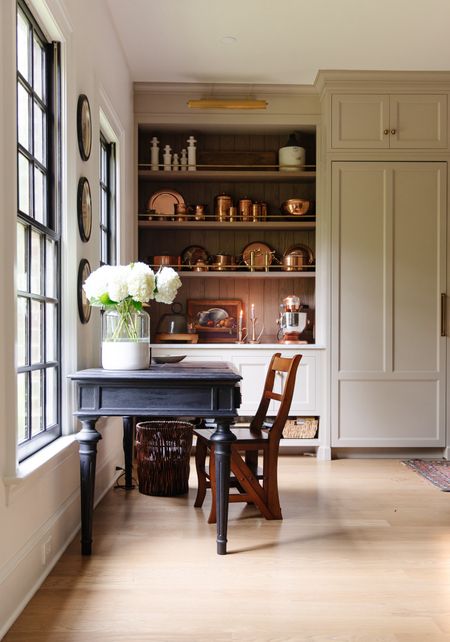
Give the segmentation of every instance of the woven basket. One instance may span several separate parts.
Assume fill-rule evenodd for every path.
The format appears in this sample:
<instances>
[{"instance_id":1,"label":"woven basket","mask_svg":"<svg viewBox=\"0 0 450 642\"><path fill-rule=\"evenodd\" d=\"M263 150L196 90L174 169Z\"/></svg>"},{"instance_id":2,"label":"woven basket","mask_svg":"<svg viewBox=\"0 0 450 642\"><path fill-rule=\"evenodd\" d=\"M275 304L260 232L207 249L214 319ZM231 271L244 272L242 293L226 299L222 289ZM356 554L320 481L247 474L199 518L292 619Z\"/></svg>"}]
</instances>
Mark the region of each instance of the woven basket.
<instances>
[{"instance_id":1,"label":"woven basket","mask_svg":"<svg viewBox=\"0 0 450 642\"><path fill-rule=\"evenodd\" d=\"M315 438L318 430L318 419L311 417L303 417L305 418L288 419L285 424L283 431L283 438L291 438L310 439Z\"/></svg>"},{"instance_id":2,"label":"woven basket","mask_svg":"<svg viewBox=\"0 0 450 642\"><path fill-rule=\"evenodd\" d=\"M174 496L188 493L188 482L190 470L190 456L194 424L188 422L173 420L171 421L151 421L141 422L136 425L136 451L139 492L143 494L157 496Z\"/></svg>"}]
</instances>

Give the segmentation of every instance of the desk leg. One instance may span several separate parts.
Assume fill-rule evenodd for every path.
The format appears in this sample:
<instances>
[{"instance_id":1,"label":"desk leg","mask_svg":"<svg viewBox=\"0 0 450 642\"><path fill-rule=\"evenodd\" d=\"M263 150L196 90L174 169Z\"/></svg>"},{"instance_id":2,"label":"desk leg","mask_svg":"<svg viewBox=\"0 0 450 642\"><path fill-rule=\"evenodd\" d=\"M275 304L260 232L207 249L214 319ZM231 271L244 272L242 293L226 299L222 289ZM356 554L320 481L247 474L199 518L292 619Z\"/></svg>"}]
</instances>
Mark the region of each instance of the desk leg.
<instances>
[{"instance_id":1,"label":"desk leg","mask_svg":"<svg viewBox=\"0 0 450 642\"><path fill-rule=\"evenodd\" d=\"M217 554L222 555L226 555L227 537L228 513L230 474L230 458L231 444L236 438L230 429L231 420L221 418L216 420L217 426L216 430L211 438L214 442L216 480L216 499L217 521Z\"/></svg>"},{"instance_id":2,"label":"desk leg","mask_svg":"<svg viewBox=\"0 0 450 642\"><path fill-rule=\"evenodd\" d=\"M93 507L94 499L97 442L102 438L100 433L96 430L95 426L97 418L82 419L82 428L76 437L79 443L80 467L81 507L81 549L83 555L91 555L92 539Z\"/></svg>"},{"instance_id":3,"label":"desk leg","mask_svg":"<svg viewBox=\"0 0 450 642\"><path fill-rule=\"evenodd\" d=\"M133 417L129 416L123 416L123 448L124 452L125 474L125 490L132 490L134 487L132 479L133 442Z\"/></svg>"}]
</instances>

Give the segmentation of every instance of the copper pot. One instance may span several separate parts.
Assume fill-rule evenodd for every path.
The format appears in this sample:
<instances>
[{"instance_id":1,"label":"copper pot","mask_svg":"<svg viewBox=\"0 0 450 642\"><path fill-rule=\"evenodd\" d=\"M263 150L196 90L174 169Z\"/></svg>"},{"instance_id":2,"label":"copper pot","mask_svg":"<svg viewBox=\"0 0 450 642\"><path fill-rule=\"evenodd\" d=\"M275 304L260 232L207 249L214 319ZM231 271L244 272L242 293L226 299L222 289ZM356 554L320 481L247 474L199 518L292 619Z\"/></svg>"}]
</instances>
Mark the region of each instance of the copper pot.
<instances>
[{"instance_id":1,"label":"copper pot","mask_svg":"<svg viewBox=\"0 0 450 642\"><path fill-rule=\"evenodd\" d=\"M298 216L302 216L308 213L312 208L312 202L308 200L297 198L293 198L285 201L281 206L281 210L283 214Z\"/></svg>"},{"instance_id":2,"label":"copper pot","mask_svg":"<svg viewBox=\"0 0 450 642\"><path fill-rule=\"evenodd\" d=\"M211 267L214 270L221 271L234 270L236 266L235 261L235 257L231 255L222 254L218 254L213 257L213 261Z\"/></svg>"},{"instance_id":3,"label":"copper pot","mask_svg":"<svg viewBox=\"0 0 450 642\"><path fill-rule=\"evenodd\" d=\"M175 266L180 267L180 256L166 255L159 255L153 257L153 265L157 267L162 266Z\"/></svg>"},{"instance_id":4,"label":"copper pot","mask_svg":"<svg viewBox=\"0 0 450 642\"><path fill-rule=\"evenodd\" d=\"M283 257L283 271L302 271L310 268L310 266L314 264L314 256L312 251L308 246L299 244L291 247L285 253Z\"/></svg>"}]
</instances>

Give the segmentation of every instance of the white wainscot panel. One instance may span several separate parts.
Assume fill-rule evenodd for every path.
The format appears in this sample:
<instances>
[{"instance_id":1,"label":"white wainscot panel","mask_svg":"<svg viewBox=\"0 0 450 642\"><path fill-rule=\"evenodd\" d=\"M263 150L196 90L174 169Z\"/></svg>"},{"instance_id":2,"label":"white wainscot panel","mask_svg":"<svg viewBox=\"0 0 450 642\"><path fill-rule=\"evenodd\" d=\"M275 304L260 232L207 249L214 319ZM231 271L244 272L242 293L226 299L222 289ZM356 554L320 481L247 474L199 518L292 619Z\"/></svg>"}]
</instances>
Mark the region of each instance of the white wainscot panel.
<instances>
[{"instance_id":1,"label":"white wainscot panel","mask_svg":"<svg viewBox=\"0 0 450 642\"><path fill-rule=\"evenodd\" d=\"M439 437L439 389L437 380L407 381L341 381L339 385L339 434L336 441L332 445L338 446L421 447L443 445L443 437Z\"/></svg>"}]
</instances>

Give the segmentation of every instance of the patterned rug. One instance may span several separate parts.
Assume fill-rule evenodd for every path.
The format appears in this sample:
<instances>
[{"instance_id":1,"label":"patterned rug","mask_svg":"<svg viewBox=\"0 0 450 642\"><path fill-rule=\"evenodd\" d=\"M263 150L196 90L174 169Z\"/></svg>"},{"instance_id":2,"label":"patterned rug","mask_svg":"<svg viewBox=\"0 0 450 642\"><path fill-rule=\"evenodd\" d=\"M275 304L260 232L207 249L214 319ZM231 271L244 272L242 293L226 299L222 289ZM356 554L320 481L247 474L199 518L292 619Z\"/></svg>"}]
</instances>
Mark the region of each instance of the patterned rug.
<instances>
[{"instance_id":1,"label":"patterned rug","mask_svg":"<svg viewBox=\"0 0 450 642\"><path fill-rule=\"evenodd\" d=\"M403 462L443 491L450 492L450 461L444 460L432 460L412 459Z\"/></svg>"}]
</instances>

